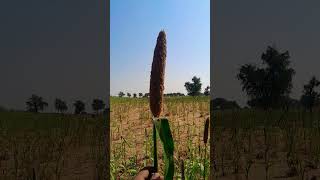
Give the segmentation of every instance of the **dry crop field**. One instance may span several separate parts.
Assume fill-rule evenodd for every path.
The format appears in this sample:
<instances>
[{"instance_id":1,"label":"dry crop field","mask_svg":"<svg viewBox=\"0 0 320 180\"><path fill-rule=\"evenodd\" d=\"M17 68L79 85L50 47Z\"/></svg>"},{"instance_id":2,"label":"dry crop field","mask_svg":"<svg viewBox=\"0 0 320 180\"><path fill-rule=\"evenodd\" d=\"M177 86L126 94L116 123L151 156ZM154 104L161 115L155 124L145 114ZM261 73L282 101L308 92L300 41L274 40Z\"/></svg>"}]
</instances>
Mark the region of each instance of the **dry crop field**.
<instances>
[{"instance_id":1,"label":"dry crop field","mask_svg":"<svg viewBox=\"0 0 320 180\"><path fill-rule=\"evenodd\" d=\"M311 113L297 109L285 112L280 110L269 111L269 112L250 109L243 109L239 110L233 110L217 111L213 113L213 120L216 124L214 131L214 137L215 171L214 173L215 179L227 180L240 179L258 180L273 179L304 180L314 180L320 178L320 140L319 115L317 112Z\"/></svg>"},{"instance_id":2,"label":"dry crop field","mask_svg":"<svg viewBox=\"0 0 320 180\"><path fill-rule=\"evenodd\" d=\"M111 179L130 179L136 175L139 170L145 166L152 165L152 124L151 115L148 98L142 98L110 97L110 106L111 146ZM209 97L184 97L164 97L164 109L162 115L168 117L174 141L174 145L175 179L180 179L184 170L184 176L188 179L203 179L204 171L207 178L209 175L209 166L210 162L209 157L209 142L205 145L203 141L205 121L209 116ZM160 172L163 172L164 165L163 164L162 147L159 145L159 157Z\"/></svg>"},{"instance_id":3,"label":"dry crop field","mask_svg":"<svg viewBox=\"0 0 320 180\"><path fill-rule=\"evenodd\" d=\"M282 110L272 110L268 111L253 109L248 109L226 110L213 110L213 118L216 126L221 127L242 127L246 128L255 127L295 127L316 128L320 128L320 111L315 111L311 113L301 108L295 109L289 109L288 111Z\"/></svg>"},{"instance_id":4,"label":"dry crop field","mask_svg":"<svg viewBox=\"0 0 320 180\"><path fill-rule=\"evenodd\" d=\"M39 113L15 112L0 112L0 180L13 179L24 180L28 179L32 180L36 179L61 180L91 180L101 179L106 176L105 168L105 155L104 157L105 147L103 137L103 123L106 118L100 117L92 117L81 115L68 115Z\"/></svg>"}]
</instances>

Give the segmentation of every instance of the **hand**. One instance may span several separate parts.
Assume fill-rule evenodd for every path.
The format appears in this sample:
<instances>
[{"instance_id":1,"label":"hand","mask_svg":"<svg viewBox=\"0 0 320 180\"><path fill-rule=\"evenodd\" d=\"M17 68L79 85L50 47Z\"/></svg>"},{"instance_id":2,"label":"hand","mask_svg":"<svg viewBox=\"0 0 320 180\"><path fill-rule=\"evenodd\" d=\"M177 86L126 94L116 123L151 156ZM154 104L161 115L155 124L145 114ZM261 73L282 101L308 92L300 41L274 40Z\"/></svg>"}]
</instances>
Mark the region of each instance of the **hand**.
<instances>
[{"instance_id":1,"label":"hand","mask_svg":"<svg viewBox=\"0 0 320 180\"><path fill-rule=\"evenodd\" d=\"M164 177L162 176L158 173L153 173L153 174L152 176L153 168L154 167L146 167L141 170L140 171L137 175L134 180L150 180L148 179L155 180L164 180Z\"/></svg>"}]
</instances>

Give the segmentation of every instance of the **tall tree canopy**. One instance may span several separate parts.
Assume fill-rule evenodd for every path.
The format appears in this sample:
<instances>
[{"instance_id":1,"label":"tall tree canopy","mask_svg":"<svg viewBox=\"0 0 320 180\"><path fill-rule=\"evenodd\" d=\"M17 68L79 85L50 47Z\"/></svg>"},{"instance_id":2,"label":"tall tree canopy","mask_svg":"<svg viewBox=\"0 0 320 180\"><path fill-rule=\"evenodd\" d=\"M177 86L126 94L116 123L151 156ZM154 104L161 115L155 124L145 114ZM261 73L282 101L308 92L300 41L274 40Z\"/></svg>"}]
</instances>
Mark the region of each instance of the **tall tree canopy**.
<instances>
[{"instance_id":1,"label":"tall tree canopy","mask_svg":"<svg viewBox=\"0 0 320 180\"><path fill-rule=\"evenodd\" d=\"M230 101L226 99L222 98L216 98L212 100L211 99L212 107L210 107L214 110L219 109L223 110L228 109L240 109L240 107L237 103L236 101Z\"/></svg>"},{"instance_id":2,"label":"tall tree canopy","mask_svg":"<svg viewBox=\"0 0 320 180\"><path fill-rule=\"evenodd\" d=\"M80 100L78 100L73 104L75 108L75 114L80 114L84 112L85 110L85 103Z\"/></svg>"},{"instance_id":3,"label":"tall tree canopy","mask_svg":"<svg viewBox=\"0 0 320 180\"><path fill-rule=\"evenodd\" d=\"M43 109L48 106L48 103L43 100L43 98L34 94L27 100L26 104L27 106L27 110L31 112L36 112L45 110Z\"/></svg>"},{"instance_id":4,"label":"tall tree canopy","mask_svg":"<svg viewBox=\"0 0 320 180\"><path fill-rule=\"evenodd\" d=\"M261 57L264 66L260 68L252 64L246 64L241 66L240 71L236 77L241 81L243 91L245 91L250 98L248 105L255 107L260 107L265 109L270 108L277 107L281 106L285 99L287 99L291 91L292 87L292 78L295 73L294 69L290 68L290 57L288 51L283 52L279 52L276 48L269 46L266 51Z\"/></svg>"},{"instance_id":5,"label":"tall tree canopy","mask_svg":"<svg viewBox=\"0 0 320 180\"><path fill-rule=\"evenodd\" d=\"M105 108L105 104L102 100L98 99L94 99L92 103L92 108L96 113L97 115L98 113L98 112L104 109Z\"/></svg>"},{"instance_id":6,"label":"tall tree canopy","mask_svg":"<svg viewBox=\"0 0 320 180\"><path fill-rule=\"evenodd\" d=\"M185 85L184 85L187 91L189 96L197 96L201 95L201 88L202 84L200 78L197 78L195 75L192 79L192 82L186 82Z\"/></svg>"},{"instance_id":7,"label":"tall tree canopy","mask_svg":"<svg viewBox=\"0 0 320 180\"><path fill-rule=\"evenodd\" d=\"M320 81L315 78L317 77L313 76L309 81L308 84L304 85L303 95L301 97L301 104L307 109L311 112L313 107L319 103L320 94L314 90L314 89L320 85Z\"/></svg>"},{"instance_id":8,"label":"tall tree canopy","mask_svg":"<svg viewBox=\"0 0 320 180\"><path fill-rule=\"evenodd\" d=\"M59 112L63 113L63 112L67 111L68 108L66 102L60 99L56 98L55 101L55 109Z\"/></svg>"},{"instance_id":9,"label":"tall tree canopy","mask_svg":"<svg viewBox=\"0 0 320 180\"><path fill-rule=\"evenodd\" d=\"M207 86L204 91L204 95L207 96L211 95L210 94L210 86Z\"/></svg>"},{"instance_id":10,"label":"tall tree canopy","mask_svg":"<svg viewBox=\"0 0 320 180\"><path fill-rule=\"evenodd\" d=\"M125 95L121 90L118 95L120 97L126 96Z\"/></svg>"}]
</instances>

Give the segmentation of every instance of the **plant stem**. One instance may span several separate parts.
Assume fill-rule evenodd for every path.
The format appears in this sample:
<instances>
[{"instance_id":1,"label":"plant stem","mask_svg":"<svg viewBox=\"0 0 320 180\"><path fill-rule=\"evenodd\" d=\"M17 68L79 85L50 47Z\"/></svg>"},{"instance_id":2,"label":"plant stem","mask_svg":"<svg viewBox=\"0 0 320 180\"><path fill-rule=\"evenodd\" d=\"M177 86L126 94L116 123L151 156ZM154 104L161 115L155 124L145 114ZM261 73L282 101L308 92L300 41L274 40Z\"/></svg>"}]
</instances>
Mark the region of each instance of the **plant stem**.
<instances>
[{"instance_id":1,"label":"plant stem","mask_svg":"<svg viewBox=\"0 0 320 180\"><path fill-rule=\"evenodd\" d=\"M181 180L185 180L185 175L184 162L185 161L181 160L181 167L180 165L181 171Z\"/></svg>"},{"instance_id":2,"label":"plant stem","mask_svg":"<svg viewBox=\"0 0 320 180\"><path fill-rule=\"evenodd\" d=\"M204 162L203 166L204 164L204 168L203 179L205 180L206 174L206 162L205 164L206 160L206 156L207 146L205 143L205 150L204 155L204 159L202 160L204 160L203 164Z\"/></svg>"},{"instance_id":3,"label":"plant stem","mask_svg":"<svg viewBox=\"0 0 320 180\"><path fill-rule=\"evenodd\" d=\"M154 159L154 167L156 172L158 172L158 166L157 151L157 147L156 132L156 128L154 123L153 125L153 145L154 149L153 147L154 153L153 151Z\"/></svg>"}]
</instances>

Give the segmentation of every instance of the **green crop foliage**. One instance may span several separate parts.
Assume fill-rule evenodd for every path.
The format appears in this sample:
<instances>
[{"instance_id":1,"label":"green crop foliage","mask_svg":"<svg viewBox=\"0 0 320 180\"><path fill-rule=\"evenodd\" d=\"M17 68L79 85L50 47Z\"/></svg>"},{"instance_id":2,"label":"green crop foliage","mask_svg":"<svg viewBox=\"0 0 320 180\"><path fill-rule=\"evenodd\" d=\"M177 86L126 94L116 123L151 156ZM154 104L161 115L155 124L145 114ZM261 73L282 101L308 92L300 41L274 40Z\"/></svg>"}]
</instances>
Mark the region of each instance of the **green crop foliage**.
<instances>
[{"instance_id":1,"label":"green crop foliage","mask_svg":"<svg viewBox=\"0 0 320 180\"><path fill-rule=\"evenodd\" d=\"M158 136L159 136L163 146L165 159L165 173L164 175L165 179L169 179L167 180L173 179L174 173L174 161L173 157L174 151L174 143L170 128L170 127L168 119L164 118L159 118L161 119L155 118L153 121L155 125Z\"/></svg>"}]
</instances>

